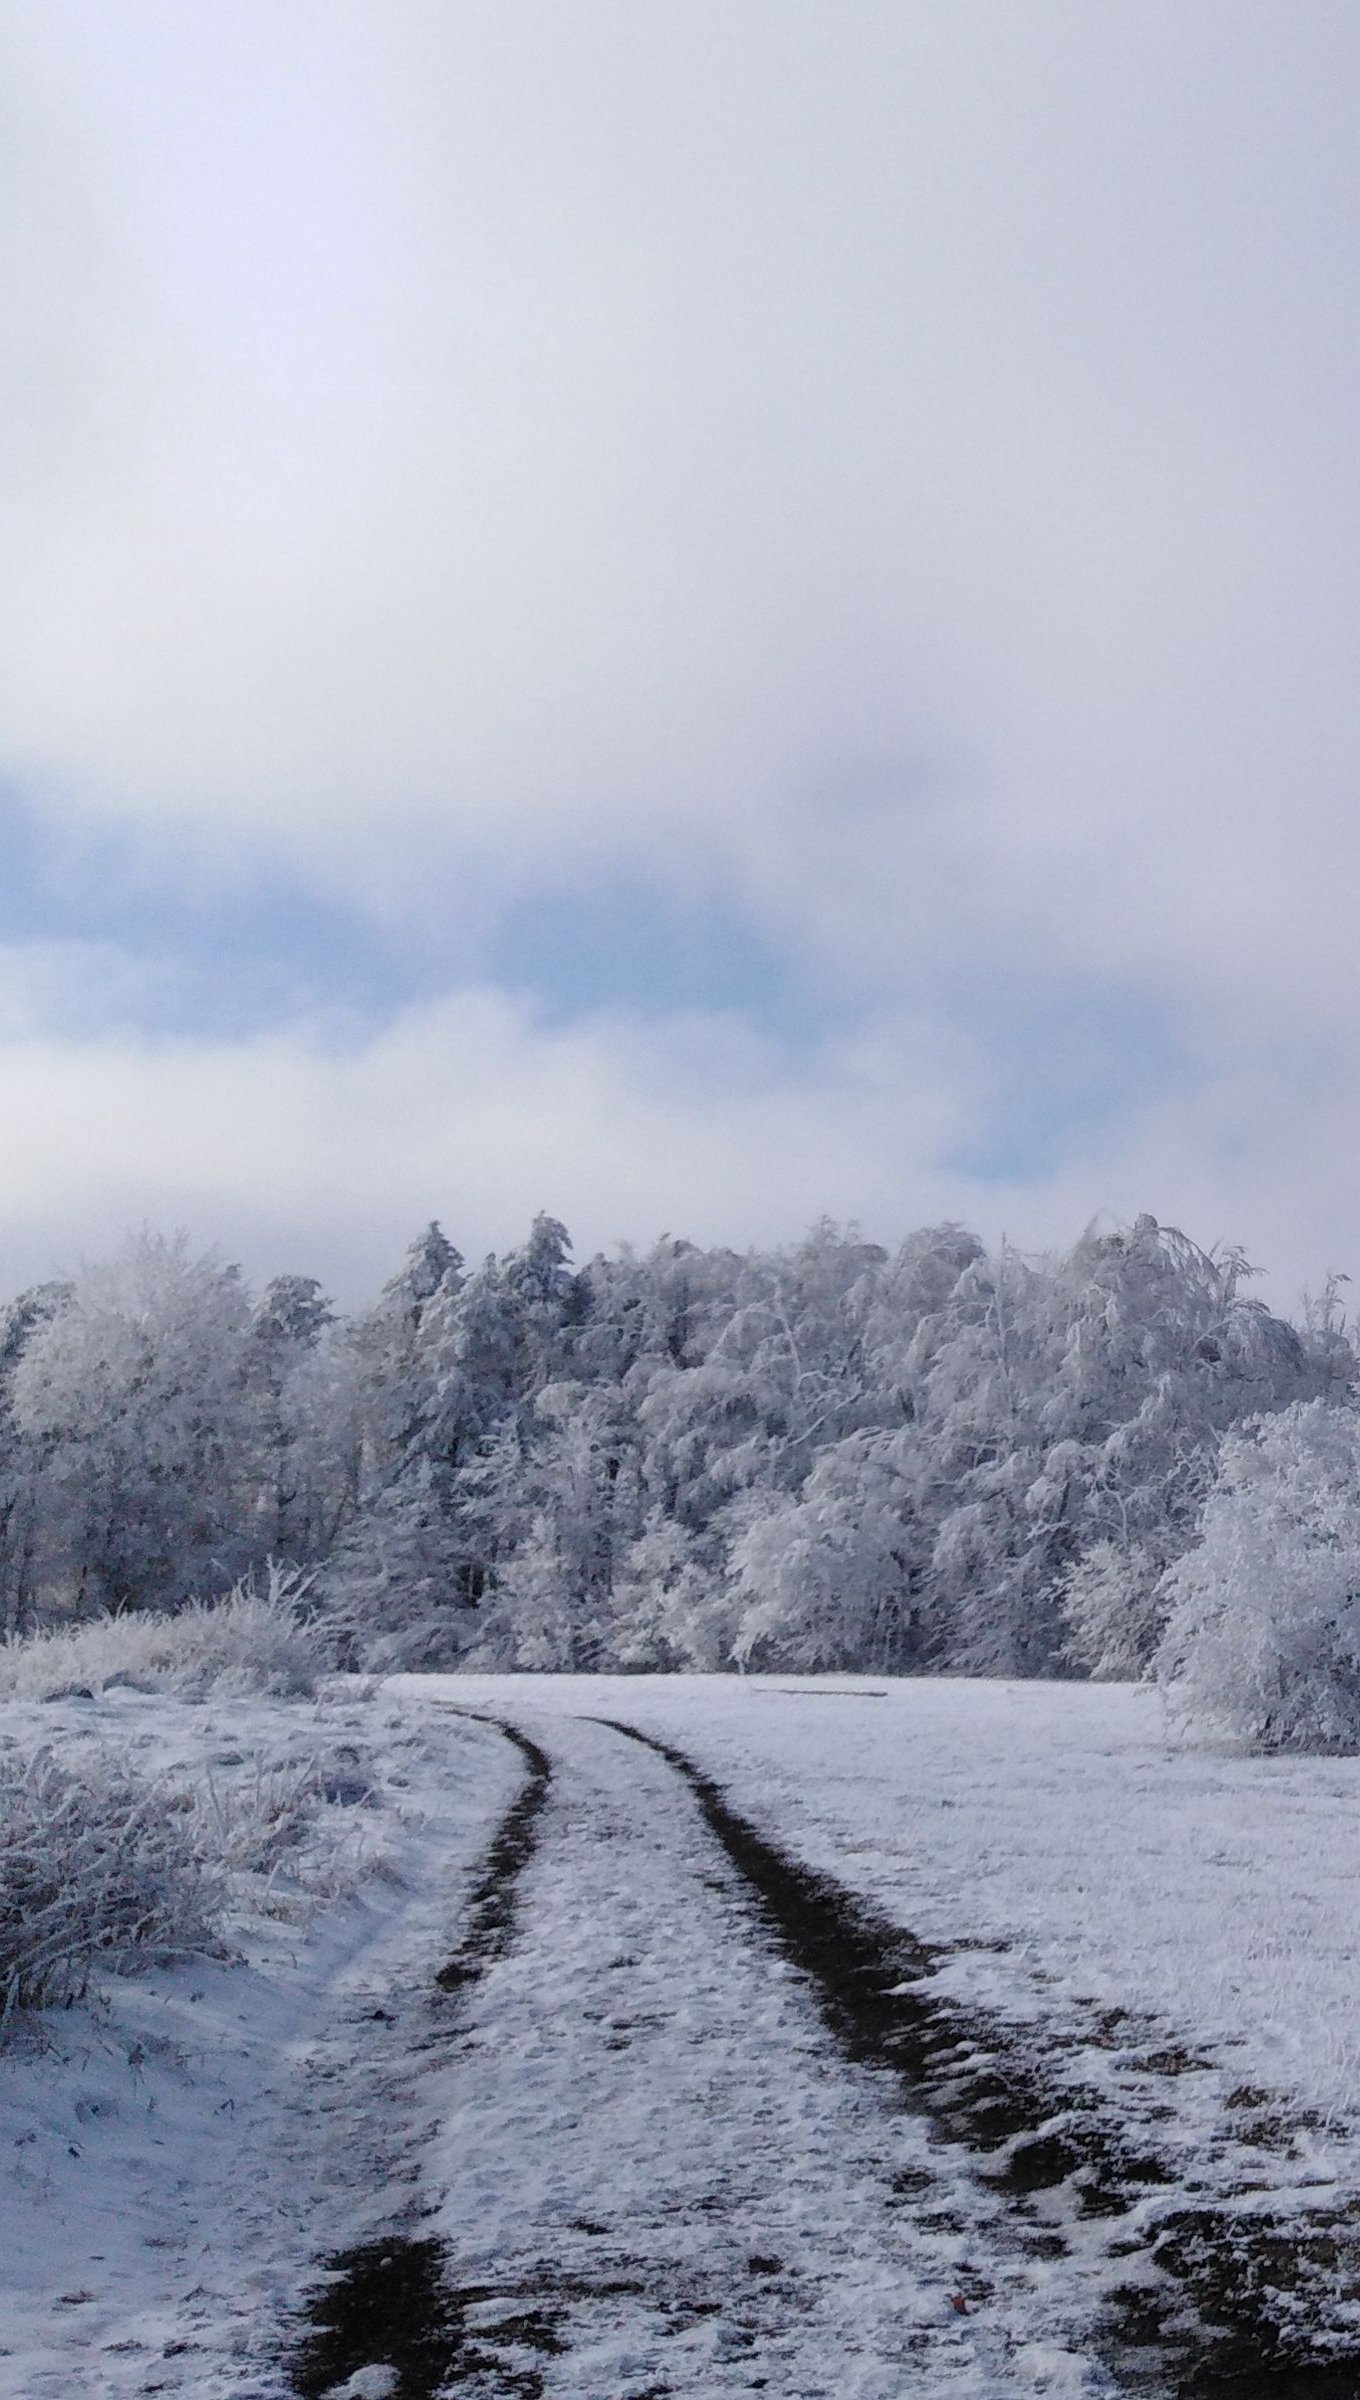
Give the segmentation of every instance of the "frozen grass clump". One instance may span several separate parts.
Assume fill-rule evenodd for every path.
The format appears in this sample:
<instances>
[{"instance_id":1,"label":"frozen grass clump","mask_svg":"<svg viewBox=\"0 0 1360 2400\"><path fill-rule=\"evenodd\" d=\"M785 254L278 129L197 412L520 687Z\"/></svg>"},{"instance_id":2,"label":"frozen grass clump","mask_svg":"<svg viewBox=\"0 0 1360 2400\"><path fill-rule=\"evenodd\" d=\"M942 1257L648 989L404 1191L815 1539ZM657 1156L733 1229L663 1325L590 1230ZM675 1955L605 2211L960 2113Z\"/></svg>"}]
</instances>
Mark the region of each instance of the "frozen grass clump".
<instances>
[{"instance_id":1,"label":"frozen grass clump","mask_svg":"<svg viewBox=\"0 0 1360 2400\"><path fill-rule=\"evenodd\" d=\"M113 1685L170 1692L190 1700L232 1690L292 1698L312 1695L323 1662L319 1642L299 1611L307 1583L293 1571L271 1565L265 1591L248 1578L218 1603L193 1602L175 1615L129 1612L61 1631L0 1642L0 1695L31 1700L55 1699L78 1692L95 1694Z\"/></svg>"},{"instance_id":2,"label":"frozen grass clump","mask_svg":"<svg viewBox=\"0 0 1360 2400\"><path fill-rule=\"evenodd\" d=\"M192 1778L182 1803L189 1811L196 1849L226 1878L233 1913L247 1917L260 1914L305 1922L318 1905L350 1893L370 1879L395 1873L392 1839L394 1820L370 1759L356 1744L330 1742L305 1749L295 1744L280 1752L229 1753Z\"/></svg>"},{"instance_id":3,"label":"frozen grass clump","mask_svg":"<svg viewBox=\"0 0 1360 2400\"><path fill-rule=\"evenodd\" d=\"M321 1778L316 1757L269 1760L257 1754L236 1778L222 1784L210 1771L194 1789L191 1801L197 1846L233 1875L271 1878L286 1859L298 1850L322 1799Z\"/></svg>"},{"instance_id":4,"label":"frozen grass clump","mask_svg":"<svg viewBox=\"0 0 1360 2400\"><path fill-rule=\"evenodd\" d=\"M21 2008L36 2008L81 1998L96 1965L125 1974L158 1960L215 1950L214 1918L220 1895L218 1881L201 1857L182 1804L164 1783L135 1777L116 1761L101 1757L67 1767L45 1746L34 1752L0 1750L0 2028Z\"/></svg>"}]
</instances>

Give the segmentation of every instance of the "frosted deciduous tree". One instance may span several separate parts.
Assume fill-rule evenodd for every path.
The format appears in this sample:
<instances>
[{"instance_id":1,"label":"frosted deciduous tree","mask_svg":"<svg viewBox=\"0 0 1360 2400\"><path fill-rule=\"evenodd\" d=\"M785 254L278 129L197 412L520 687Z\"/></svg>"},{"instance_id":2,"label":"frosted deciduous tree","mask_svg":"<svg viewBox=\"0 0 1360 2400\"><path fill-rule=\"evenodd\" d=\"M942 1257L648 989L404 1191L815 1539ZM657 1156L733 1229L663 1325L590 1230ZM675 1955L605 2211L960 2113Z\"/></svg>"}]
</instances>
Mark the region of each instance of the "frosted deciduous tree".
<instances>
[{"instance_id":1,"label":"frosted deciduous tree","mask_svg":"<svg viewBox=\"0 0 1360 2400\"><path fill-rule=\"evenodd\" d=\"M184 1240L142 1233L112 1261L84 1268L61 1303L32 1328L14 1371L10 1390L15 1425L30 1447L38 1482L39 1554L36 1572L49 1606L162 1606L231 1583L250 1560L259 1466L258 1425L250 1401L245 1359L250 1307L238 1271L212 1256L193 1256Z\"/></svg>"},{"instance_id":2,"label":"frosted deciduous tree","mask_svg":"<svg viewBox=\"0 0 1360 2400\"><path fill-rule=\"evenodd\" d=\"M854 1435L819 1456L799 1495L752 1513L733 1544L731 1566L739 1615L731 1652L738 1664L792 1670L874 1667L884 1671L920 1668L930 1657L920 1598L921 1543L899 1445L892 1435Z\"/></svg>"},{"instance_id":3,"label":"frosted deciduous tree","mask_svg":"<svg viewBox=\"0 0 1360 2400\"><path fill-rule=\"evenodd\" d=\"M1341 1386L1349 1356L1330 1317L1316 1340L1307 1340L1242 1288L1252 1273L1237 1250L1207 1254L1177 1231L1143 1215L1129 1231L1086 1235L1060 1267L1053 1288L1059 1338L1046 1380L1045 1424L1068 1439L1065 1469L1075 1554L1066 1571L1063 1604L1072 1663L1102 1674L1146 1672L1166 1615L1160 1576L1187 1546L1215 1472L1220 1437L1245 1418Z\"/></svg>"},{"instance_id":4,"label":"frosted deciduous tree","mask_svg":"<svg viewBox=\"0 0 1360 2400\"><path fill-rule=\"evenodd\" d=\"M1158 1675L1173 1710L1269 1749L1352 1750L1360 1747L1360 1415L1352 1408L1314 1400L1242 1426L1223 1442L1218 1476L1204 1509L1198 1540L1165 1577L1170 1614L1157 1658Z\"/></svg>"}]
</instances>

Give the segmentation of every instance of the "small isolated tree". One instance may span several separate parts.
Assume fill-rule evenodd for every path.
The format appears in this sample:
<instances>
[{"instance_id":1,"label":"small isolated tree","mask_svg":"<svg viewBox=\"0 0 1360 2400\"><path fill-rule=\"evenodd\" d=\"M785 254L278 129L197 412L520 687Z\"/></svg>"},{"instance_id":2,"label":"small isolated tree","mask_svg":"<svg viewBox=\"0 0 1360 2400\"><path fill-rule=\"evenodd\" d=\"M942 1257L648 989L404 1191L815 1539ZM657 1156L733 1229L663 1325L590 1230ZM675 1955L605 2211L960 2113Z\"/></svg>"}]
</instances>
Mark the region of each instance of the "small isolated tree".
<instances>
[{"instance_id":1,"label":"small isolated tree","mask_svg":"<svg viewBox=\"0 0 1360 2400\"><path fill-rule=\"evenodd\" d=\"M1204 1507L1198 1540L1164 1578L1170 1612L1155 1670L1172 1707L1188 1718L1235 1733L1269 1750L1352 1750L1360 1748L1360 1412L1313 1400L1247 1423L1223 1441L1218 1477Z\"/></svg>"}]
</instances>

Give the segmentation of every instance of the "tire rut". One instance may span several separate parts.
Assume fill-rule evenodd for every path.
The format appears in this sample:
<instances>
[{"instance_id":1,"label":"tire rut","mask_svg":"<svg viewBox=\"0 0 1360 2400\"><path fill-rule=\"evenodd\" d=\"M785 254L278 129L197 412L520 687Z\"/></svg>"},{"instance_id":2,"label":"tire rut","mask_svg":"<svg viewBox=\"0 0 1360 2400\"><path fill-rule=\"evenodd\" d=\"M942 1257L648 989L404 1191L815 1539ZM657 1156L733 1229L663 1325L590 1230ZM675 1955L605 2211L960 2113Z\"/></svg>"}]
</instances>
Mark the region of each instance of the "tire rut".
<instances>
[{"instance_id":1,"label":"tire rut","mask_svg":"<svg viewBox=\"0 0 1360 2400\"><path fill-rule=\"evenodd\" d=\"M1167 2165L1127 2139L1098 2096L1062 2084L1003 2024L928 1991L944 1956L839 1884L782 1852L731 1806L720 1786L679 1749L618 1719L592 1719L663 1758L689 1786L713 1835L759 1905L776 1948L808 1980L828 2028L847 2059L893 2076L906 2106L977 2158L982 2181L1008 2205L1018 2246L1066 2249L1060 2224L1036 2222L1035 2196L1050 2193L1072 2218L1124 2220L1173 2182ZM1360 2356L1353 2311L1360 2298L1360 2251L1348 2211L1316 2211L1304 2218L1236 2217L1224 2209L1192 2208L1142 2212L1148 2223L1111 2227L1111 2286L1092 2352L1124 2390L1182 2400L1356 2400ZM1314 2342L1320 2315L1331 2318L1329 2355L1319 2362Z\"/></svg>"},{"instance_id":2,"label":"tire rut","mask_svg":"<svg viewBox=\"0 0 1360 2400\"><path fill-rule=\"evenodd\" d=\"M392 2371L391 2400L432 2400L490 2372L507 2400L540 2400L542 2382L530 2369L516 2371L487 2349L468 2320L491 2296L484 2287L459 2288L450 2276L444 2247L438 2240L395 2231L331 2256L324 2263L325 2282L314 2292L307 2310L308 2328L288 2370L298 2400L316 2400L377 2361ZM520 1880L537 1846L539 1823L552 1781L552 1765L542 1748L512 1724L471 1710L451 1711L493 1727L518 1748L526 1764L525 1783L499 1823L467 1905L466 1931L459 1949L434 1976L440 2022L429 2046L447 2047L458 2031L460 2004L514 1940ZM530 2347L553 2347L551 2326L525 2293L517 2322L518 2338Z\"/></svg>"}]
</instances>

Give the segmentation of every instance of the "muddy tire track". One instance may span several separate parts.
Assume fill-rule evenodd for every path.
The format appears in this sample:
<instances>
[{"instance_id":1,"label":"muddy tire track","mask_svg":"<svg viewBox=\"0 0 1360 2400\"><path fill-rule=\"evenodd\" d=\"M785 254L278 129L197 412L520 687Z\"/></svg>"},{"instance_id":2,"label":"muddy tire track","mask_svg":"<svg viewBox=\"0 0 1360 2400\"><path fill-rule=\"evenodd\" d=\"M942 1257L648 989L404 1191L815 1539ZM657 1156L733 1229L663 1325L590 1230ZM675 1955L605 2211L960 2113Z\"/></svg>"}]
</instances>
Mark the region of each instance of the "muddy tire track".
<instances>
[{"instance_id":1,"label":"muddy tire track","mask_svg":"<svg viewBox=\"0 0 1360 2400\"><path fill-rule=\"evenodd\" d=\"M307 2312L308 2329L289 2364L290 2384L300 2400L316 2400L363 2368L380 2361L396 2374L391 2400L427 2400L475 2381L510 2400L539 2400L541 2381L530 2371L516 2372L485 2347L468 2318L489 2297L483 2288L460 2289L449 2275L442 2243L395 2230L324 2261L325 2281L312 2296ZM525 1762L525 1781L498 1826L467 1904L466 1928L460 1948L434 1976L439 2020L429 2046L445 2047L457 2034L462 2002L514 1939L521 1877L535 1850L552 1778L551 1762L538 1744L510 1723L469 1710L452 1711L493 1727L518 1749ZM519 2323L521 2340L534 2347L539 2319L527 2294ZM539 2346L552 2347L552 2333L544 2320Z\"/></svg>"},{"instance_id":2,"label":"muddy tire track","mask_svg":"<svg viewBox=\"0 0 1360 2400\"><path fill-rule=\"evenodd\" d=\"M1355 2400L1360 2391L1360 2340L1353 2315L1360 2300L1360 2233L1347 2210L1242 2217L1220 2207L1155 2206L1176 2178L1166 2163L1125 2136L1101 2095L1062 2082L1007 2025L928 1990L944 1956L832 1879L783 1853L730 1805L721 1787L679 1749L618 1719L595 1720L664 1759L692 1790L710 1830L758 1903L774 1946L809 1982L825 2022L847 2059L895 2077L905 2106L928 2117L943 2137L975 2154L980 2180L1009 2204L1017 2244L1063 2250L1062 2217L1139 2221L1110 2227L1110 2294L1093 2352L1124 2389L1183 2400ZM1054 2201L1039 2223L1036 2200L1047 2193ZM1314 2338L1322 2328L1330 2346L1320 2359Z\"/></svg>"},{"instance_id":3,"label":"muddy tire track","mask_svg":"<svg viewBox=\"0 0 1360 2400\"><path fill-rule=\"evenodd\" d=\"M491 1725L519 1749L527 1768L525 1784L501 1822L468 1903L468 1924L461 1950L440 1969L434 1981L440 1990L449 1994L477 1981L507 1948L514 1933L520 1879L537 1843L539 1822L552 1779L551 1763L542 1748L515 1726L501 1720L482 1717L475 1720ZM472 1716L473 1711L449 1712Z\"/></svg>"}]
</instances>

